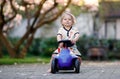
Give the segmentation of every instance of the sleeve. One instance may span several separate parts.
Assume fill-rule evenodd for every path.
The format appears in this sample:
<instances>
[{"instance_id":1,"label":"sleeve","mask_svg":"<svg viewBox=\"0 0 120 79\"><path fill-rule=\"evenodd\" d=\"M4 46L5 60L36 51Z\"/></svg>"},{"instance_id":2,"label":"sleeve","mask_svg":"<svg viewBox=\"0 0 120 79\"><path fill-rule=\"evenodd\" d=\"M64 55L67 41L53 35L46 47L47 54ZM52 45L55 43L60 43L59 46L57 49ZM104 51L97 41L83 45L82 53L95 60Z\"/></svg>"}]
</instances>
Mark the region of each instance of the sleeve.
<instances>
[{"instance_id":1,"label":"sleeve","mask_svg":"<svg viewBox=\"0 0 120 79\"><path fill-rule=\"evenodd\" d=\"M57 35L62 35L62 30L61 27L58 31Z\"/></svg>"},{"instance_id":2,"label":"sleeve","mask_svg":"<svg viewBox=\"0 0 120 79\"><path fill-rule=\"evenodd\" d=\"M60 41L62 38L62 30L61 27L58 31L57 36L57 41Z\"/></svg>"},{"instance_id":3,"label":"sleeve","mask_svg":"<svg viewBox=\"0 0 120 79\"><path fill-rule=\"evenodd\" d=\"M75 37L77 36L75 35L80 36L80 34L77 28L75 28L75 32L74 37Z\"/></svg>"}]
</instances>

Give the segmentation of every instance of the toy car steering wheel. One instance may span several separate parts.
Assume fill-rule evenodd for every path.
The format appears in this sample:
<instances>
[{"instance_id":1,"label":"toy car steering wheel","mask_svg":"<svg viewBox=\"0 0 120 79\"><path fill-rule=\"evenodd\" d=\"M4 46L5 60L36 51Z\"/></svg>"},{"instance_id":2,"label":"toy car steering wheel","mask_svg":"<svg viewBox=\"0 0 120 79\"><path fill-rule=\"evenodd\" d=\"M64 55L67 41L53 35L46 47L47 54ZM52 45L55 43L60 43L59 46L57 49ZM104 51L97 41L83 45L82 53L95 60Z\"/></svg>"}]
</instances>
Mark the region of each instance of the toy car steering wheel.
<instances>
[{"instance_id":1,"label":"toy car steering wheel","mask_svg":"<svg viewBox=\"0 0 120 79\"><path fill-rule=\"evenodd\" d=\"M74 45L70 40L62 40L57 43L63 43L64 45L62 46L66 47L70 47Z\"/></svg>"}]
</instances>

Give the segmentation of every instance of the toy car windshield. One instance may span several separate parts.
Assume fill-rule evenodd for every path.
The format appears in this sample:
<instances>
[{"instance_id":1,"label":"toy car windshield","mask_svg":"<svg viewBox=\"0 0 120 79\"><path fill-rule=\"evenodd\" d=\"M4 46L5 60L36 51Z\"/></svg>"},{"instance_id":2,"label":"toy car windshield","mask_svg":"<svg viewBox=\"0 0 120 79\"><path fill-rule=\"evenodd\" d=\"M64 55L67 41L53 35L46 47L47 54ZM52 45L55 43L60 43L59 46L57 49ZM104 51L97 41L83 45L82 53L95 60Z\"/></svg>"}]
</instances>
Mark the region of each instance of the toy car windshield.
<instances>
[{"instance_id":1,"label":"toy car windshield","mask_svg":"<svg viewBox=\"0 0 120 79\"><path fill-rule=\"evenodd\" d=\"M62 46L66 47L70 47L74 45L70 40L62 40L57 43L63 43L64 45Z\"/></svg>"}]
</instances>

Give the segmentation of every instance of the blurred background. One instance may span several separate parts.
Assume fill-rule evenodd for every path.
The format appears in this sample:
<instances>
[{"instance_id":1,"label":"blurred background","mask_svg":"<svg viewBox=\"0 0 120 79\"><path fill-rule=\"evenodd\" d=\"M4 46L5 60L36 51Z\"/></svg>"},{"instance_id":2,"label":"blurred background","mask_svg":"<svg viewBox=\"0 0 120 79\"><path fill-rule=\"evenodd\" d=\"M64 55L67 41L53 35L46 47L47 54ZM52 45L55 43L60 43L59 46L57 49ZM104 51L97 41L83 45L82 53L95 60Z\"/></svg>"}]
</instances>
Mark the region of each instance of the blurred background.
<instances>
[{"instance_id":1,"label":"blurred background","mask_svg":"<svg viewBox=\"0 0 120 79\"><path fill-rule=\"evenodd\" d=\"M74 27L77 27L80 33L80 38L78 42L77 41L78 50L81 52L83 60L119 60L120 58L120 26L120 0L0 0L0 59L1 59L7 56L7 57L14 58L24 58L33 56L42 57L50 57L53 52L57 47L57 43L56 36L58 28L62 26L60 23L60 17L63 12L68 11L74 14L76 18L77 21Z\"/></svg>"}]
</instances>

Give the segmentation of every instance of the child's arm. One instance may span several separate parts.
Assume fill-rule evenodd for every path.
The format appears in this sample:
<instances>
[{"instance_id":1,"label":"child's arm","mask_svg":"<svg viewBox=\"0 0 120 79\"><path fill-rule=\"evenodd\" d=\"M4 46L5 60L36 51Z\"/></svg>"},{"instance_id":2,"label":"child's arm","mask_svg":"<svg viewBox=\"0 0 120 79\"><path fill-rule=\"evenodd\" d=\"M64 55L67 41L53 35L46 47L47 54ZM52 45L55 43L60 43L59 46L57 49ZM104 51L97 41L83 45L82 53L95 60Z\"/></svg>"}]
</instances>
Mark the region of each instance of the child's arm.
<instances>
[{"instance_id":1,"label":"child's arm","mask_svg":"<svg viewBox=\"0 0 120 79\"><path fill-rule=\"evenodd\" d=\"M57 35L57 40L58 42L62 40L62 35L60 34ZM62 48L63 47L63 43L61 43L63 42L59 43L58 49L59 47Z\"/></svg>"},{"instance_id":2,"label":"child's arm","mask_svg":"<svg viewBox=\"0 0 120 79\"><path fill-rule=\"evenodd\" d=\"M76 43L78 40L80 36L79 33L76 33L74 37L74 39L70 40L73 42L71 43Z\"/></svg>"},{"instance_id":3,"label":"child's arm","mask_svg":"<svg viewBox=\"0 0 120 79\"><path fill-rule=\"evenodd\" d=\"M61 41L62 39L62 32L61 27L58 31L57 36L57 41Z\"/></svg>"},{"instance_id":4,"label":"child's arm","mask_svg":"<svg viewBox=\"0 0 120 79\"><path fill-rule=\"evenodd\" d=\"M62 35L61 34L57 34L57 41L61 41L62 39Z\"/></svg>"}]
</instances>

